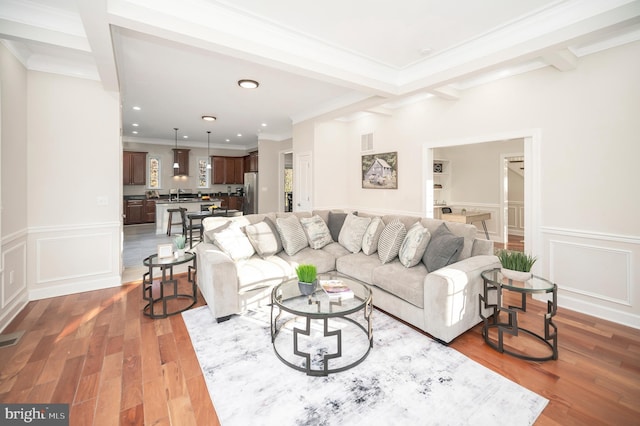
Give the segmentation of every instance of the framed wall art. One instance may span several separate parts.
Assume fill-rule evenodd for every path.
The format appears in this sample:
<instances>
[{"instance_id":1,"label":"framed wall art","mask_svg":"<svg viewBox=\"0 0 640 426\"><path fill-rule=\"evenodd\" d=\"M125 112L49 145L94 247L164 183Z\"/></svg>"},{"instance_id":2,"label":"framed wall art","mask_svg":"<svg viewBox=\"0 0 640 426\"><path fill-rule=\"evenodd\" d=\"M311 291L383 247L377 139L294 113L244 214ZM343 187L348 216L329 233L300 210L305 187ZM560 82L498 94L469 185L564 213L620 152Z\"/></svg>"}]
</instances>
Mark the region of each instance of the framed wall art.
<instances>
[{"instance_id":1,"label":"framed wall art","mask_svg":"<svg viewBox=\"0 0 640 426\"><path fill-rule=\"evenodd\" d=\"M367 189L398 189L398 171L397 152L382 153L362 156L362 188Z\"/></svg>"}]
</instances>

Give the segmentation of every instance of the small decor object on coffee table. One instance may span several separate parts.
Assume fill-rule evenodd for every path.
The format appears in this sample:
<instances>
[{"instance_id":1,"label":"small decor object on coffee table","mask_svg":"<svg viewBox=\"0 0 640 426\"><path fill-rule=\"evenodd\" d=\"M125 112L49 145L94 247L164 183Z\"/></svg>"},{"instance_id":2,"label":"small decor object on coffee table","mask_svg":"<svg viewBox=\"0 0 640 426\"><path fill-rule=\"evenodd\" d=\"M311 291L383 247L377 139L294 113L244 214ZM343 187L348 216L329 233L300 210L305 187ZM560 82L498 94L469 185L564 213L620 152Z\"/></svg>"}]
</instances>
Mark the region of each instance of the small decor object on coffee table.
<instances>
[{"instance_id":1,"label":"small decor object on coffee table","mask_svg":"<svg viewBox=\"0 0 640 426\"><path fill-rule=\"evenodd\" d=\"M500 261L502 266L501 273L506 277L512 280L519 281L525 281L532 277L531 269L537 258L522 252L506 250L497 250L496 255Z\"/></svg>"},{"instance_id":2,"label":"small decor object on coffee table","mask_svg":"<svg viewBox=\"0 0 640 426\"><path fill-rule=\"evenodd\" d=\"M309 264L300 264L296 269L296 273L298 277L298 284L300 292L304 295L308 296L314 293L317 287L317 269L315 265Z\"/></svg>"},{"instance_id":3,"label":"small decor object on coffee table","mask_svg":"<svg viewBox=\"0 0 640 426\"><path fill-rule=\"evenodd\" d=\"M179 235L174 238L174 243L176 247L176 255L175 253L176 258L179 258L180 256L184 256L186 248L186 236L184 235Z\"/></svg>"},{"instance_id":4,"label":"small decor object on coffee table","mask_svg":"<svg viewBox=\"0 0 640 426\"><path fill-rule=\"evenodd\" d=\"M346 300L354 297L354 293L342 280L336 279L331 279L329 280L321 280L320 285L324 291L330 299L341 299Z\"/></svg>"},{"instance_id":5,"label":"small decor object on coffee table","mask_svg":"<svg viewBox=\"0 0 640 426\"><path fill-rule=\"evenodd\" d=\"M494 349L502 353L506 353L522 359L535 361L558 360L558 341L557 328L553 321L557 311L557 285L543 278L533 275L528 280L513 280L503 275L500 267L480 273L484 283L483 293L479 295L479 306L480 316L483 321L482 335L486 343ZM526 305L527 294L551 294L551 300L547 300L547 311L544 315L543 334L524 327L522 324L532 324L532 321L526 321L518 320L518 313L523 314L527 312ZM505 290L521 294L520 306L505 304L503 298ZM530 337L535 344L520 344L519 338L522 334L524 338ZM488 309L490 315L484 316L483 312ZM495 300L495 303L489 302Z\"/></svg>"}]
</instances>

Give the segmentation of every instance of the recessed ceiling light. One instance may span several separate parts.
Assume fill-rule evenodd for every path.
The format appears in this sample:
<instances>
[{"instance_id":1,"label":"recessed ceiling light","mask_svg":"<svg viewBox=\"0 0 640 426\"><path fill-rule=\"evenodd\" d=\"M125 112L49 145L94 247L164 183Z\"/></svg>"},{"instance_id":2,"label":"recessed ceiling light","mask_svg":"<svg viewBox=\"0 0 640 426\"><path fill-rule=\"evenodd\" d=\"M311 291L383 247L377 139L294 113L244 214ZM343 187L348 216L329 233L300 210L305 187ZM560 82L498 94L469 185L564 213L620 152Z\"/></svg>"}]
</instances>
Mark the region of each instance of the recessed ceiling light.
<instances>
[{"instance_id":1,"label":"recessed ceiling light","mask_svg":"<svg viewBox=\"0 0 640 426\"><path fill-rule=\"evenodd\" d=\"M266 123L262 123L261 126L263 127L267 127L267 124Z\"/></svg>"},{"instance_id":2,"label":"recessed ceiling light","mask_svg":"<svg viewBox=\"0 0 640 426\"><path fill-rule=\"evenodd\" d=\"M188 139L188 136L186 135L183 136L184 139Z\"/></svg>"},{"instance_id":3,"label":"recessed ceiling light","mask_svg":"<svg viewBox=\"0 0 640 426\"><path fill-rule=\"evenodd\" d=\"M242 137L242 135L243 134L239 133L238 132L237 137Z\"/></svg>"},{"instance_id":4,"label":"recessed ceiling light","mask_svg":"<svg viewBox=\"0 0 640 426\"><path fill-rule=\"evenodd\" d=\"M139 111L140 109L141 111L141 107L137 106L133 106L133 110Z\"/></svg>"},{"instance_id":5,"label":"recessed ceiling light","mask_svg":"<svg viewBox=\"0 0 640 426\"><path fill-rule=\"evenodd\" d=\"M200 118L205 121L215 121L218 119L214 116L208 115L204 115Z\"/></svg>"},{"instance_id":6,"label":"recessed ceiling light","mask_svg":"<svg viewBox=\"0 0 640 426\"><path fill-rule=\"evenodd\" d=\"M258 88L259 84L257 81L248 79L242 79L238 81L238 85L243 88L249 89L253 89Z\"/></svg>"},{"instance_id":7,"label":"recessed ceiling light","mask_svg":"<svg viewBox=\"0 0 640 426\"><path fill-rule=\"evenodd\" d=\"M230 142L230 139L225 139L225 142Z\"/></svg>"},{"instance_id":8,"label":"recessed ceiling light","mask_svg":"<svg viewBox=\"0 0 640 426\"><path fill-rule=\"evenodd\" d=\"M133 128L134 127L138 127L140 125L137 123L132 123Z\"/></svg>"},{"instance_id":9,"label":"recessed ceiling light","mask_svg":"<svg viewBox=\"0 0 640 426\"><path fill-rule=\"evenodd\" d=\"M138 131L132 131L133 134L138 134Z\"/></svg>"},{"instance_id":10,"label":"recessed ceiling light","mask_svg":"<svg viewBox=\"0 0 640 426\"><path fill-rule=\"evenodd\" d=\"M430 55L433 51L433 49L429 47L425 47L425 48L420 49L420 53L422 56L426 56Z\"/></svg>"}]
</instances>

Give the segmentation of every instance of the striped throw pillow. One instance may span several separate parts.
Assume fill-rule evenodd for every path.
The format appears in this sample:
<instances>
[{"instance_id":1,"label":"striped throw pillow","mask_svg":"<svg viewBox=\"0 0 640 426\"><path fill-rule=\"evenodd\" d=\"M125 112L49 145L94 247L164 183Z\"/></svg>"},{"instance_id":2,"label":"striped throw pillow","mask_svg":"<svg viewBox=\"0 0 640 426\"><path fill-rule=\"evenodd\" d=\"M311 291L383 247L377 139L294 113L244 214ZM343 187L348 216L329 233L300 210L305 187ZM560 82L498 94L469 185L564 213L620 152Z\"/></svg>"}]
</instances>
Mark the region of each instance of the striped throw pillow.
<instances>
[{"instance_id":1,"label":"striped throw pillow","mask_svg":"<svg viewBox=\"0 0 640 426\"><path fill-rule=\"evenodd\" d=\"M290 256L292 256L301 250L308 246L308 240L297 216L291 215L284 218L276 218L276 226L281 238L284 250Z\"/></svg>"},{"instance_id":2,"label":"striped throw pillow","mask_svg":"<svg viewBox=\"0 0 640 426\"><path fill-rule=\"evenodd\" d=\"M406 229L403 223L398 219L394 219L385 226L380 236L378 244L378 255L380 260L383 264L391 262L398 255L400 247L406 235Z\"/></svg>"}]
</instances>

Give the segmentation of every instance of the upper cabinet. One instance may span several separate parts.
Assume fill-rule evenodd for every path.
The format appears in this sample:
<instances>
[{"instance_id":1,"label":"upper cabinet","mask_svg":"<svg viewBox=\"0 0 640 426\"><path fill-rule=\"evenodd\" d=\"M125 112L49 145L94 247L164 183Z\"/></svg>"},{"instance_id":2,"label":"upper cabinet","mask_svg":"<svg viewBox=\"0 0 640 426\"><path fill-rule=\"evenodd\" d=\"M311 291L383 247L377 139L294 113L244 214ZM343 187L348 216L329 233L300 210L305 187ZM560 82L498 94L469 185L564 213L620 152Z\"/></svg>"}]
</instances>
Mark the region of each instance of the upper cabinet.
<instances>
[{"instance_id":1,"label":"upper cabinet","mask_svg":"<svg viewBox=\"0 0 640 426\"><path fill-rule=\"evenodd\" d=\"M146 160L147 152L139 152L123 151L123 185L146 185Z\"/></svg>"},{"instance_id":2,"label":"upper cabinet","mask_svg":"<svg viewBox=\"0 0 640 426\"><path fill-rule=\"evenodd\" d=\"M174 169L174 176L189 176L189 149L173 149L174 153L174 163L178 163L179 167L180 168Z\"/></svg>"},{"instance_id":3,"label":"upper cabinet","mask_svg":"<svg viewBox=\"0 0 640 426\"><path fill-rule=\"evenodd\" d=\"M232 157L212 156L212 184L243 184L244 176L244 157Z\"/></svg>"},{"instance_id":4,"label":"upper cabinet","mask_svg":"<svg viewBox=\"0 0 640 426\"><path fill-rule=\"evenodd\" d=\"M244 157L244 166L245 172L258 172L258 151L253 151L248 155Z\"/></svg>"}]
</instances>

